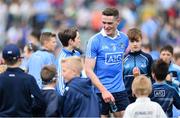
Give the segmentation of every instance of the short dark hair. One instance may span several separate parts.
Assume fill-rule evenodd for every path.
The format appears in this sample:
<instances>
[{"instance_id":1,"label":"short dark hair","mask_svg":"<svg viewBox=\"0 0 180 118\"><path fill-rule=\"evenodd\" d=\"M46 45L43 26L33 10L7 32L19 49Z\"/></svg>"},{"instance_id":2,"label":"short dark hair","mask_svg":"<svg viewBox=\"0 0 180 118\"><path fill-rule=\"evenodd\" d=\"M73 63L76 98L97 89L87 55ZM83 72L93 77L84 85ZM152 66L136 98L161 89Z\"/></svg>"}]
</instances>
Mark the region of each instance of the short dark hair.
<instances>
[{"instance_id":1,"label":"short dark hair","mask_svg":"<svg viewBox=\"0 0 180 118\"><path fill-rule=\"evenodd\" d=\"M115 18L119 18L119 11L115 8L107 8L102 11L102 15L109 16L114 16Z\"/></svg>"},{"instance_id":2,"label":"short dark hair","mask_svg":"<svg viewBox=\"0 0 180 118\"><path fill-rule=\"evenodd\" d=\"M54 65L47 65L43 67L41 71L41 78L44 84L45 82L46 84L51 82L52 81L55 76L56 78L57 72L57 71Z\"/></svg>"},{"instance_id":3,"label":"short dark hair","mask_svg":"<svg viewBox=\"0 0 180 118\"><path fill-rule=\"evenodd\" d=\"M164 61L162 59L158 59L160 60L155 61L152 66L152 71L155 75L156 79L161 81L165 80L166 76L167 76L168 72L169 65Z\"/></svg>"},{"instance_id":4,"label":"short dark hair","mask_svg":"<svg viewBox=\"0 0 180 118\"><path fill-rule=\"evenodd\" d=\"M165 46L160 49L160 53L163 51L167 51L171 53L173 56L173 47L171 45L167 45Z\"/></svg>"},{"instance_id":5,"label":"short dark hair","mask_svg":"<svg viewBox=\"0 0 180 118\"><path fill-rule=\"evenodd\" d=\"M128 30L127 34L130 41L137 41L139 37L140 38L142 39L142 35L141 30L140 30L137 28L132 28Z\"/></svg>"},{"instance_id":6,"label":"short dark hair","mask_svg":"<svg viewBox=\"0 0 180 118\"><path fill-rule=\"evenodd\" d=\"M44 45L44 41L49 41L51 37L56 37L56 34L49 32L43 32L40 37L40 41L41 45Z\"/></svg>"},{"instance_id":7,"label":"short dark hair","mask_svg":"<svg viewBox=\"0 0 180 118\"><path fill-rule=\"evenodd\" d=\"M68 43L71 38L74 42L74 40L77 34L78 29L75 27L71 27L73 28L68 28L64 30L63 31L58 33L58 37L63 46L66 47L69 45Z\"/></svg>"}]
</instances>

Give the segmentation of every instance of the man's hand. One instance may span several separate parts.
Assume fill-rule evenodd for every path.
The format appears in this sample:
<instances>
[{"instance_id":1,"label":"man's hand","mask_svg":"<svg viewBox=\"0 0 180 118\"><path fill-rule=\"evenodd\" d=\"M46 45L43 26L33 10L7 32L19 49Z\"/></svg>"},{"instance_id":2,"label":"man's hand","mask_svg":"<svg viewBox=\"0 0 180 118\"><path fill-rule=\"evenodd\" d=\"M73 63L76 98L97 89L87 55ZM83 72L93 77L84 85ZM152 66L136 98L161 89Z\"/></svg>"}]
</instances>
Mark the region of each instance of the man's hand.
<instances>
[{"instance_id":1,"label":"man's hand","mask_svg":"<svg viewBox=\"0 0 180 118\"><path fill-rule=\"evenodd\" d=\"M105 102L105 103L114 102L115 102L115 100L113 96L109 91L106 90L102 92L102 97Z\"/></svg>"}]
</instances>

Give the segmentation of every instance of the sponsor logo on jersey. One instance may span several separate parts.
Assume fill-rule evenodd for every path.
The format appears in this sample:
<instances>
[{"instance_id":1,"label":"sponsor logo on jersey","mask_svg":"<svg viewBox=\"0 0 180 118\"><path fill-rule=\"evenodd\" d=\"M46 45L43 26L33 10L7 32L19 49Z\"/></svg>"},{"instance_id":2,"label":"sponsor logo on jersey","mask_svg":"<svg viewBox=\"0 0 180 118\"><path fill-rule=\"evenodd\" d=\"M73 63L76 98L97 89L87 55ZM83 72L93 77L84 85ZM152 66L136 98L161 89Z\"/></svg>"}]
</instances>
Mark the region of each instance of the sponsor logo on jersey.
<instances>
[{"instance_id":1,"label":"sponsor logo on jersey","mask_svg":"<svg viewBox=\"0 0 180 118\"><path fill-rule=\"evenodd\" d=\"M154 96L157 97L165 97L165 90L154 90Z\"/></svg>"},{"instance_id":2,"label":"sponsor logo on jersey","mask_svg":"<svg viewBox=\"0 0 180 118\"><path fill-rule=\"evenodd\" d=\"M105 56L105 63L108 65L121 63L122 61L123 53L121 52L117 52L115 53L106 53Z\"/></svg>"}]
</instances>

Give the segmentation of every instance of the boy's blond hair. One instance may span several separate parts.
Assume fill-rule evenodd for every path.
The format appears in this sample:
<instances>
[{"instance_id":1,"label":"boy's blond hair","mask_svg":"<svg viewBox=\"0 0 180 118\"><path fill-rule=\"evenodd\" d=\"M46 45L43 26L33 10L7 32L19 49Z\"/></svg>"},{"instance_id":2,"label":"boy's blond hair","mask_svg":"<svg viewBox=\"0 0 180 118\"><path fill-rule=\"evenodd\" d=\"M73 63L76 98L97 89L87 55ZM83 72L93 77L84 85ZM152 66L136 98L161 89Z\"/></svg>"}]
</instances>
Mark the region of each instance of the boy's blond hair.
<instances>
[{"instance_id":1,"label":"boy's blond hair","mask_svg":"<svg viewBox=\"0 0 180 118\"><path fill-rule=\"evenodd\" d=\"M149 96L149 95L152 91L152 85L150 79L149 79L145 76L143 75L139 75L141 76L136 76L138 77L134 78L132 85L132 89L133 93L137 96Z\"/></svg>"},{"instance_id":2,"label":"boy's blond hair","mask_svg":"<svg viewBox=\"0 0 180 118\"><path fill-rule=\"evenodd\" d=\"M71 69L75 71L77 73L75 74L80 74L83 68L82 62L80 57L75 56L71 56L73 57L69 57L64 59L63 58L61 62L62 64L65 63L68 65L69 69Z\"/></svg>"}]
</instances>

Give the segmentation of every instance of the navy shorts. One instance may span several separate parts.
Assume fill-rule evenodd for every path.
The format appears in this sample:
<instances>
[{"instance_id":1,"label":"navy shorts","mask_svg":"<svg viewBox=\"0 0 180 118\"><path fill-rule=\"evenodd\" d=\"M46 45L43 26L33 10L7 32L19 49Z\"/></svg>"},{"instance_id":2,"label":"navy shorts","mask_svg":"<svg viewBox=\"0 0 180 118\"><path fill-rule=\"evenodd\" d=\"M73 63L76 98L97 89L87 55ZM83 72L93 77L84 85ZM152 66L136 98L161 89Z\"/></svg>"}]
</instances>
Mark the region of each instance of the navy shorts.
<instances>
[{"instance_id":1,"label":"navy shorts","mask_svg":"<svg viewBox=\"0 0 180 118\"><path fill-rule=\"evenodd\" d=\"M122 92L112 93L112 94L115 99L115 103L117 107L117 112L125 110L128 105L129 105L129 101L128 96L126 91L120 91ZM108 115L110 111L111 113L112 111L110 107L109 103L105 103L102 97L101 93L97 93L97 95L99 99L100 107L101 115Z\"/></svg>"}]
</instances>

